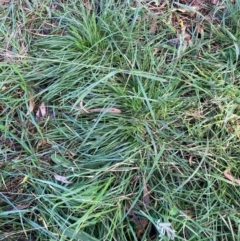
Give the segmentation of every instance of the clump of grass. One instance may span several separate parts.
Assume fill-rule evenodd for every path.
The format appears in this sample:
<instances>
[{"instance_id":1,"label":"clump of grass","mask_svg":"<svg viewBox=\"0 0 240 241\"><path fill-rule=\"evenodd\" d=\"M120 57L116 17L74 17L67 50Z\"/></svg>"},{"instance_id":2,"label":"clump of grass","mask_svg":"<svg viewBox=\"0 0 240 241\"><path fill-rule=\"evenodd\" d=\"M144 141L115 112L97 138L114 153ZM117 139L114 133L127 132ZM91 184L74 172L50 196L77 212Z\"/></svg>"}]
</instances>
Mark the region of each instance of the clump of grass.
<instances>
[{"instance_id":1,"label":"clump of grass","mask_svg":"<svg viewBox=\"0 0 240 241\"><path fill-rule=\"evenodd\" d=\"M238 40L239 30L238 15L239 7L237 2L233 11L230 1L224 1L226 11L216 8L215 15L220 23L203 21L205 25L204 38L193 37L191 45L185 46L169 45L169 39L176 35L177 29L165 22L160 25L161 20L168 20L173 7L169 4L159 17L159 34L150 33L151 22L148 17L149 11L145 5L134 6L127 2L102 1L99 10L91 1L86 5L67 2L55 2L44 0L41 6L36 2L31 5L11 4L0 14L5 20L1 33L0 93L1 97L0 132L1 153L0 208L0 240L7 240L116 240L192 240L237 240L239 233L239 204L240 192L237 184L223 176L223 172L229 169L234 177L239 178L239 81ZM79 103L84 103L85 110L102 107L105 111L85 114ZM147 225L143 228L133 219L131 211L140 219L148 219ZM47 113L41 117L36 116L41 103L45 104ZM60 182L54 178L56 174L66 178L69 183ZM107 112L107 108L118 108L122 113L116 114ZM29 104L34 98L34 106L32 111ZM146 207L144 195L150 200ZM12 29L13 34L9 36L8 29Z\"/></svg>"}]
</instances>

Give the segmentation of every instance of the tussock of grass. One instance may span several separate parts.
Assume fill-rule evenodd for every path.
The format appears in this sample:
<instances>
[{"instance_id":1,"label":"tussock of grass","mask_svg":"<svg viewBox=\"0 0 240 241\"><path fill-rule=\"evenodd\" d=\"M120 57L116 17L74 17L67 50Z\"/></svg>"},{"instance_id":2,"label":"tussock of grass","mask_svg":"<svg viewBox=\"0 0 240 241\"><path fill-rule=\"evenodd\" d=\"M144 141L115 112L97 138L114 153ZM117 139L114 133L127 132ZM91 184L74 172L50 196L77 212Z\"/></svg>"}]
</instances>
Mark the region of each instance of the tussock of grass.
<instances>
[{"instance_id":1,"label":"tussock of grass","mask_svg":"<svg viewBox=\"0 0 240 241\"><path fill-rule=\"evenodd\" d=\"M0 240L168 240L166 234L158 236L157 221L170 224L175 233L175 240L238 240L239 234L240 207L239 202L240 196L239 185L227 179L222 173L229 169L234 177L239 178L240 97L239 86L240 77L239 66L239 2L224 1L224 9L218 6L212 10L213 22L205 18L199 20L204 26L204 34L199 38L194 32L189 46L173 45L168 41L176 37L177 29L168 22L174 7L168 1L158 20L158 32L152 35L149 31L151 25L149 9L144 5L136 7L128 2L101 1L100 7L93 4L83 5L82 1L64 2L44 0L40 2L14 2L1 6L0 45L1 58L0 69L0 134L0 174ZM120 115L106 112L84 114L79 105L82 100L86 110L94 108L117 108L121 110ZM146 218L150 221L139 236L131 215L131 210L140 218ZM41 118L36 114L41 103L45 103L47 114ZM146 187L151 202L143 209L143 194ZM54 179L55 174L66 177L72 184L64 184ZM32 98L35 104L31 113L29 104ZM125 208L130 205L130 211Z\"/></svg>"}]
</instances>

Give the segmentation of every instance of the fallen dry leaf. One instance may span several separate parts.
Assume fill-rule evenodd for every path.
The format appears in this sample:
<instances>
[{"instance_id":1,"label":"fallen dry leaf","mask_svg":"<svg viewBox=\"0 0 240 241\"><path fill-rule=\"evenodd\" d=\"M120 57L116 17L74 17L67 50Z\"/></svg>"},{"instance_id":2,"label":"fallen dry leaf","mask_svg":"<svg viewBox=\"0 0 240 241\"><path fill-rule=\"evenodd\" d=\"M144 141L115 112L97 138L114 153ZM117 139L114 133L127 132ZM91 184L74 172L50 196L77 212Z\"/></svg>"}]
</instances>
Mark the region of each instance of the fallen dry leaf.
<instances>
[{"instance_id":1,"label":"fallen dry leaf","mask_svg":"<svg viewBox=\"0 0 240 241\"><path fill-rule=\"evenodd\" d=\"M142 238L142 236L144 233L148 224L148 220L144 218L139 218L139 222L136 228L136 232L137 236L138 239Z\"/></svg>"},{"instance_id":2,"label":"fallen dry leaf","mask_svg":"<svg viewBox=\"0 0 240 241\"><path fill-rule=\"evenodd\" d=\"M150 27L150 31L149 29L150 34L155 34L156 32L157 27L157 23L155 22L153 22Z\"/></svg>"},{"instance_id":3,"label":"fallen dry leaf","mask_svg":"<svg viewBox=\"0 0 240 241\"><path fill-rule=\"evenodd\" d=\"M162 49L160 48L154 48L153 56L154 54L154 56Z\"/></svg>"},{"instance_id":4,"label":"fallen dry leaf","mask_svg":"<svg viewBox=\"0 0 240 241\"><path fill-rule=\"evenodd\" d=\"M150 201L149 193L147 187L146 181L144 177L143 180L143 186L144 184L143 193L143 202L145 210L146 210L149 205Z\"/></svg>"},{"instance_id":5,"label":"fallen dry leaf","mask_svg":"<svg viewBox=\"0 0 240 241\"><path fill-rule=\"evenodd\" d=\"M191 6L200 6L205 3L204 2L203 0L193 0L190 5Z\"/></svg>"},{"instance_id":6,"label":"fallen dry leaf","mask_svg":"<svg viewBox=\"0 0 240 241\"><path fill-rule=\"evenodd\" d=\"M235 183L240 184L240 179L237 179L230 174L230 170L225 170L224 173L223 173L226 178Z\"/></svg>"},{"instance_id":7,"label":"fallen dry leaf","mask_svg":"<svg viewBox=\"0 0 240 241\"><path fill-rule=\"evenodd\" d=\"M211 2L213 5L217 5L219 2L219 0L211 0Z\"/></svg>"},{"instance_id":8,"label":"fallen dry leaf","mask_svg":"<svg viewBox=\"0 0 240 241\"><path fill-rule=\"evenodd\" d=\"M150 33L151 34L155 34L157 29L157 15L155 15L152 20L152 25L151 23L150 30L149 29Z\"/></svg>"},{"instance_id":9,"label":"fallen dry leaf","mask_svg":"<svg viewBox=\"0 0 240 241\"><path fill-rule=\"evenodd\" d=\"M131 209L130 211L131 206L128 202L126 205L126 211L129 212L128 214L131 218L134 223L137 224L138 222L138 218L137 217Z\"/></svg>"},{"instance_id":10,"label":"fallen dry leaf","mask_svg":"<svg viewBox=\"0 0 240 241\"><path fill-rule=\"evenodd\" d=\"M37 109L36 117L39 118L45 117L47 113L45 104L43 103L45 102L42 102L38 110Z\"/></svg>"},{"instance_id":11,"label":"fallen dry leaf","mask_svg":"<svg viewBox=\"0 0 240 241\"><path fill-rule=\"evenodd\" d=\"M137 217L133 211L129 209L131 209L131 206L128 202L126 205L126 211L127 211L129 216L135 224L136 226L135 230L137 238L139 239L142 238L143 235L145 231L148 224L149 224L149 220L145 218L141 217ZM149 207L150 199L148 190L145 178L143 178L143 186L144 184L143 191L143 205L142 209L147 211L148 207Z\"/></svg>"},{"instance_id":12,"label":"fallen dry leaf","mask_svg":"<svg viewBox=\"0 0 240 241\"><path fill-rule=\"evenodd\" d=\"M153 12L159 14L161 14L160 10L161 10L165 7L167 3L165 2L163 2L160 6L160 0L158 5L157 1L156 0L154 4L150 4L150 6L148 6L148 9Z\"/></svg>"},{"instance_id":13,"label":"fallen dry leaf","mask_svg":"<svg viewBox=\"0 0 240 241\"><path fill-rule=\"evenodd\" d=\"M58 175L54 175L54 178L58 181L63 182L61 183L71 184L72 182L67 180L67 178L63 176Z\"/></svg>"},{"instance_id":14,"label":"fallen dry leaf","mask_svg":"<svg viewBox=\"0 0 240 241\"><path fill-rule=\"evenodd\" d=\"M191 42L191 35L185 32L183 32L177 35L177 46L180 46L181 43L183 47L185 47L189 46L189 45Z\"/></svg>"},{"instance_id":15,"label":"fallen dry leaf","mask_svg":"<svg viewBox=\"0 0 240 241\"><path fill-rule=\"evenodd\" d=\"M6 49L4 56L6 60L10 62L14 62L16 60L14 58L17 56L11 51L7 50Z\"/></svg>"},{"instance_id":16,"label":"fallen dry leaf","mask_svg":"<svg viewBox=\"0 0 240 241\"><path fill-rule=\"evenodd\" d=\"M0 4L9 3L11 1L9 0L0 0Z\"/></svg>"},{"instance_id":17,"label":"fallen dry leaf","mask_svg":"<svg viewBox=\"0 0 240 241\"><path fill-rule=\"evenodd\" d=\"M21 46L21 47L19 51L19 55L24 55L25 54L27 49L24 43L22 41Z\"/></svg>"},{"instance_id":18,"label":"fallen dry leaf","mask_svg":"<svg viewBox=\"0 0 240 241\"><path fill-rule=\"evenodd\" d=\"M29 176L26 175L20 183L21 184L26 184L24 183L28 182Z\"/></svg>"},{"instance_id":19,"label":"fallen dry leaf","mask_svg":"<svg viewBox=\"0 0 240 241\"><path fill-rule=\"evenodd\" d=\"M48 144L47 139L43 139L39 141L37 145L37 147L41 147Z\"/></svg>"},{"instance_id":20,"label":"fallen dry leaf","mask_svg":"<svg viewBox=\"0 0 240 241\"><path fill-rule=\"evenodd\" d=\"M147 225L148 225L148 220L144 218L139 217L138 218L132 210L130 210L131 206L128 202L126 205L126 211L127 211L129 216L132 220L136 226L135 230L137 238L140 239L142 236L145 230Z\"/></svg>"},{"instance_id":21,"label":"fallen dry leaf","mask_svg":"<svg viewBox=\"0 0 240 241\"><path fill-rule=\"evenodd\" d=\"M27 208L32 204L33 200L31 200L31 201L24 205L25 204L20 204L15 207L19 210L22 210Z\"/></svg>"},{"instance_id":22,"label":"fallen dry leaf","mask_svg":"<svg viewBox=\"0 0 240 241\"><path fill-rule=\"evenodd\" d=\"M0 89L3 91L5 91L7 88L5 85Z\"/></svg>"},{"instance_id":23,"label":"fallen dry leaf","mask_svg":"<svg viewBox=\"0 0 240 241\"><path fill-rule=\"evenodd\" d=\"M32 97L29 101L29 110L26 115L29 115L34 109L34 107L35 103L33 98Z\"/></svg>"}]
</instances>

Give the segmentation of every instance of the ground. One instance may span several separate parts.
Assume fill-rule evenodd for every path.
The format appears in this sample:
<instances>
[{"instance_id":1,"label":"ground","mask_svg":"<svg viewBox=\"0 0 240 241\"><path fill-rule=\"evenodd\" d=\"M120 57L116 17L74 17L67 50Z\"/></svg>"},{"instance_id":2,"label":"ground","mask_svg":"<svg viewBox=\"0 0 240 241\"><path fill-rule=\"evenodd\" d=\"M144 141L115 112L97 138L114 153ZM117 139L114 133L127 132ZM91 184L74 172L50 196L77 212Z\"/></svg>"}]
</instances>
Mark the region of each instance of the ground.
<instances>
[{"instance_id":1,"label":"ground","mask_svg":"<svg viewBox=\"0 0 240 241\"><path fill-rule=\"evenodd\" d=\"M108 0L98 1L62 0L20 1L0 0L0 179L0 240L15 241L79 240L88 241L104 240L108 241L213 240L239 240L240 230L240 106L240 49L240 1L221 0L197 1L150 1Z\"/></svg>"}]
</instances>

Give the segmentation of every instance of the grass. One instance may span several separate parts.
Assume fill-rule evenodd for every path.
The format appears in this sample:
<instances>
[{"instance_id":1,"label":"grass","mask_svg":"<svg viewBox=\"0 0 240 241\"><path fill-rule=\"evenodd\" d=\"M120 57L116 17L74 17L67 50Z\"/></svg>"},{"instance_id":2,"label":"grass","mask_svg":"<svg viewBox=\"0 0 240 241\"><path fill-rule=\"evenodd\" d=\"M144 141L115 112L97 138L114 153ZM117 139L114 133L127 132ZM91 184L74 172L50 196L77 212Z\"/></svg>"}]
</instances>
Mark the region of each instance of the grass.
<instances>
[{"instance_id":1,"label":"grass","mask_svg":"<svg viewBox=\"0 0 240 241\"><path fill-rule=\"evenodd\" d=\"M240 125L240 81L239 48L240 24L239 20L240 2L227 0L210 7L205 5L198 16L177 11L177 6L189 10L185 5L176 5L169 1L163 1L165 5L158 16L154 33L149 31L153 25L151 6L144 2L137 6L131 1L104 0L99 4L89 1L44 1L13 1L0 5L0 110L0 197L0 240L35 240L81 240L85 241L106 240L171 240L238 240L240 233L240 189L236 179L240 177L239 161ZM180 24L180 38L178 34L181 18L191 34L191 41L185 41L184 26ZM81 101L86 111L101 107L103 111L86 114L80 107ZM108 107L121 110L120 114L108 113ZM227 171L231 173L232 179L223 174ZM197 30L196 26L202 26L201 35ZM42 114L38 110L43 102ZM62 176L58 181L56 175Z\"/></svg>"}]
</instances>

